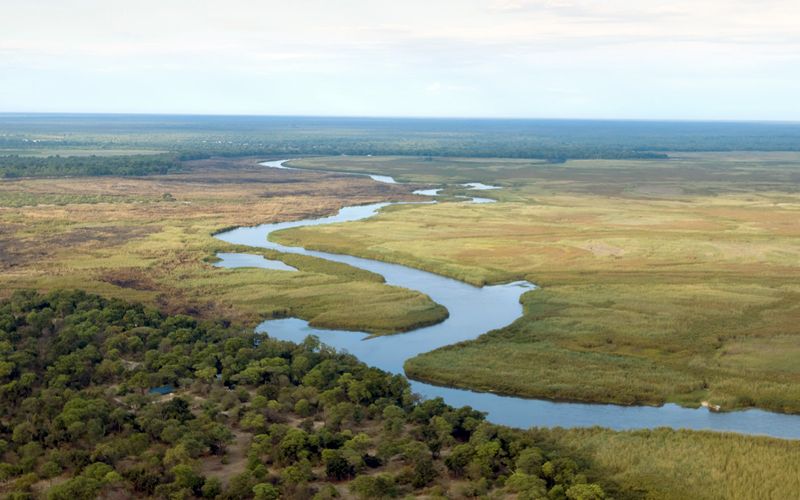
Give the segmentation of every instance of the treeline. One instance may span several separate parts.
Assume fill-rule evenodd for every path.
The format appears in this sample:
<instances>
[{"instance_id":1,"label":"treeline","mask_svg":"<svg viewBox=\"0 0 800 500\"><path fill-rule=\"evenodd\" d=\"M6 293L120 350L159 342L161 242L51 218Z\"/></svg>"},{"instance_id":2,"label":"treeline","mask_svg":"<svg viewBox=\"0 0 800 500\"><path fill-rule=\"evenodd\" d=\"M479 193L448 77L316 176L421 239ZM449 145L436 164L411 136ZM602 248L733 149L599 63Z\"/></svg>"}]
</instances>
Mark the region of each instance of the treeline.
<instances>
[{"instance_id":1,"label":"treeline","mask_svg":"<svg viewBox=\"0 0 800 500\"><path fill-rule=\"evenodd\" d=\"M800 151L800 125L792 123L679 122L591 120L416 119L230 116L62 115L0 115L0 150L44 150L48 148L159 149L190 155L277 155L396 155L530 158L560 161L567 159L607 159L664 158L669 151Z\"/></svg>"},{"instance_id":2,"label":"treeline","mask_svg":"<svg viewBox=\"0 0 800 500\"><path fill-rule=\"evenodd\" d=\"M108 175L131 176L139 176L155 174L164 174L182 169L178 158L173 155L137 155L115 156L60 156L38 157L11 155L9 156L0 156L0 177L8 178L35 177L88 176L103 176Z\"/></svg>"},{"instance_id":3,"label":"treeline","mask_svg":"<svg viewBox=\"0 0 800 500\"><path fill-rule=\"evenodd\" d=\"M200 322L188 316L164 316L152 309L72 290L44 295L21 291L0 304L0 496L19 499L40 497L71 500L97 497L218 498L222 499L329 498L344 496L383 498L423 494L433 497L468 497L513 495L522 498L601 500L614 486L593 483L591 471L565 454L538 446L534 434L488 424L480 413L468 408L455 409L438 400L420 401L411 393L407 379L365 366L350 355L334 352L311 336L301 345L275 340L219 322Z\"/></svg>"},{"instance_id":4,"label":"treeline","mask_svg":"<svg viewBox=\"0 0 800 500\"><path fill-rule=\"evenodd\" d=\"M654 151L643 151L613 146L557 146L545 147L539 144L511 143L501 140L476 142L442 141L429 141L409 144L399 141L333 139L329 138L284 140L271 143L255 144L239 139L223 143L191 142L187 144L173 144L174 155L87 156L50 156L46 158L14 155L0 156L0 174L6 178L42 176L91 175L138 175L161 174L180 169L180 161L203 159L215 156L230 157L261 156L274 157L329 156L349 155L356 156L408 156L543 159L553 163L562 163L570 159L667 159L668 154ZM85 149L106 147L100 143L82 143L75 145ZM64 148L65 144L55 143L49 146L37 145L46 152L47 147ZM157 144L151 144L147 147L164 147Z\"/></svg>"},{"instance_id":5,"label":"treeline","mask_svg":"<svg viewBox=\"0 0 800 500\"><path fill-rule=\"evenodd\" d=\"M290 157L316 155L325 156L351 155L356 156L408 156L542 159L555 163L562 163L570 159L668 159L668 154L659 152L636 150L611 146L606 147L588 146L560 146L546 147L536 144L524 144L509 143L502 140L475 142L444 141L427 144L405 144L401 141L393 142L334 140L293 140L282 143L254 146L249 144L193 145L182 153L182 157L193 159L205 156L279 156Z\"/></svg>"}]
</instances>

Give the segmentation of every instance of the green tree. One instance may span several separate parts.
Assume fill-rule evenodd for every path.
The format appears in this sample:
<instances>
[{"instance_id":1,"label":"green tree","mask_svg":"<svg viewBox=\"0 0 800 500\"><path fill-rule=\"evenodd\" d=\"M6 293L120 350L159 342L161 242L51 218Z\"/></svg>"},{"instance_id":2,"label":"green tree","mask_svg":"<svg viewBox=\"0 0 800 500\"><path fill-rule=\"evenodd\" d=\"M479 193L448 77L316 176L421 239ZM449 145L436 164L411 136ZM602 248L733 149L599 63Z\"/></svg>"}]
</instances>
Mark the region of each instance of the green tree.
<instances>
[{"instance_id":1,"label":"green tree","mask_svg":"<svg viewBox=\"0 0 800 500\"><path fill-rule=\"evenodd\" d=\"M308 455L306 448L308 445L308 436L306 432L300 429L290 429L280 443L278 447L278 452L277 456L279 461L283 464L291 464Z\"/></svg>"},{"instance_id":2,"label":"green tree","mask_svg":"<svg viewBox=\"0 0 800 500\"><path fill-rule=\"evenodd\" d=\"M396 495L394 479L387 474L378 474L374 476L357 476L350 484L350 490L359 497L365 499L376 499L392 497Z\"/></svg>"},{"instance_id":3,"label":"green tree","mask_svg":"<svg viewBox=\"0 0 800 500\"><path fill-rule=\"evenodd\" d=\"M569 500L602 500L606 498L605 492L603 490L598 484L575 484L567 489L566 496Z\"/></svg>"},{"instance_id":4,"label":"green tree","mask_svg":"<svg viewBox=\"0 0 800 500\"><path fill-rule=\"evenodd\" d=\"M536 448L531 447L522 450L518 456L515 464L517 471L522 472L526 474L538 476L541 472L541 468L543 461L543 456L540 450Z\"/></svg>"},{"instance_id":5,"label":"green tree","mask_svg":"<svg viewBox=\"0 0 800 500\"><path fill-rule=\"evenodd\" d=\"M325 466L326 475L330 480L340 481L355 476L355 469L339 450L326 449L322 451L322 459Z\"/></svg>"},{"instance_id":6,"label":"green tree","mask_svg":"<svg viewBox=\"0 0 800 500\"><path fill-rule=\"evenodd\" d=\"M279 490L273 485L268 483L260 483L255 485L252 489L254 496L255 500L276 500L279 498L280 494Z\"/></svg>"},{"instance_id":7,"label":"green tree","mask_svg":"<svg viewBox=\"0 0 800 500\"><path fill-rule=\"evenodd\" d=\"M411 483L414 488L423 488L429 484L438 477L437 471L432 459L427 457L415 463L413 470L413 474Z\"/></svg>"},{"instance_id":8,"label":"green tree","mask_svg":"<svg viewBox=\"0 0 800 500\"><path fill-rule=\"evenodd\" d=\"M462 444L453 448L449 456L445 457L445 464L450 471L456 476L460 477L466 474L468 465L473 459L475 455L475 452L472 446L468 444Z\"/></svg>"},{"instance_id":9,"label":"green tree","mask_svg":"<svg viewBox=\"0 0 800 500\"><path fill-rule=\"evenodd\" d=\"M538 499L545 498L547 491L547 486L545 481L539 477L534 475L530 475L521 471L517 471L507 479L505 485L508 490L519 495L520 498L527 499Z\"/></svg>"},{"instance_id":10,"label":"green tree","mask_svg":"<svg viewBox=\"0 0 800 500\"><path fill-rule=\"evenodd\" d=\"M215 498L222 493L222 485L219 479L215 477L208 477L205 481L201 489L201 496L204 498L211 499Z\"/></svg>"},{"instance_id":11,"label":"green tree","mask_svg":"<svg viewBox=\"0 0 800 500\"><path fill-rule=\"evenodd\" d=\"M193 470L193 468L185 464L180 464L173 467L171 471L175 479L174 482L178 487L189 489L198 494L205 480Z\"/></svg>"}]
</instances>

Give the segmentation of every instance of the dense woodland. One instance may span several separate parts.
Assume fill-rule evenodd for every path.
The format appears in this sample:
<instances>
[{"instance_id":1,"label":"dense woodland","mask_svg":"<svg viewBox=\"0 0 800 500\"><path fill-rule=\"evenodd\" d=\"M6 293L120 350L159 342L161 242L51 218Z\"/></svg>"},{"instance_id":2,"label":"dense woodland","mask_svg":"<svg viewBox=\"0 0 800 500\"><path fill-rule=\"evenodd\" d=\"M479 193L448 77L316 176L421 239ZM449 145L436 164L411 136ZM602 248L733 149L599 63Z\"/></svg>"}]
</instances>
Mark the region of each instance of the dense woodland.
<instances>
[{"instance_id":1,"label":"dense woodland","mask_svg":"<svg viewBox=\"0 0 800 500\"><path fill-rule=\"evenodd\" d=\"M661 122L575 120L505 120L342 118L303 117L97 115L28 115L0 114L0 155L40 153L57 148L66 157L71 149L112 150L150 148L173 152L183 159L215 156L388 155L517 158L545 159L557 163L572 159L665 159L671 151L796 151L800 146L800 125L788 123ZM123 160L108 162L122 174L145 168L144 173L160 173L160 168L172 167L161 158L162 164L132 165ZM77 173L104 172L99 165ZM50 158L45 163L64 161ZM63 171L71 166L58 164Z\"/></svg>"},{"instance_id":2,"label":"dense woodland","mask_svg":"<svg viewBox=\"0 0 800 500\"><path fill-rule=\"evenodd\" d=\"M467 497L514 494L520 498L583 499L607 498L603 487L592 482L586 466L553 449L540 449L532 433L486 424L482 415L468 408L455 409L438 400L420 401L411 393L406 378L370 368L349 355L333 352L311 336L301 345L276 341L221 322L200 322L188 316L165 316L153 309L74 291L60 291L47 295L20 291L0 305L0 495L9 498L75 499L131 495L162 498L332 498L341 496L379 498L423 493L432 497Z\"/></svg>"},{"instance_id":3,"label":"dense woodland","mask_svg":"<svg viewBox=\"0 0 800 500\"><path fill-rule=\"evenodd\" d=\"M31 177L92 176L112 175L131 176L136 176L156 174L164 174L181 169L180 161L173 155L134 155L112 156L62 156L56 155L45 157L35 157L14 155L0 156L0 177L10 178Z\"/></svg>"}]
</instances>

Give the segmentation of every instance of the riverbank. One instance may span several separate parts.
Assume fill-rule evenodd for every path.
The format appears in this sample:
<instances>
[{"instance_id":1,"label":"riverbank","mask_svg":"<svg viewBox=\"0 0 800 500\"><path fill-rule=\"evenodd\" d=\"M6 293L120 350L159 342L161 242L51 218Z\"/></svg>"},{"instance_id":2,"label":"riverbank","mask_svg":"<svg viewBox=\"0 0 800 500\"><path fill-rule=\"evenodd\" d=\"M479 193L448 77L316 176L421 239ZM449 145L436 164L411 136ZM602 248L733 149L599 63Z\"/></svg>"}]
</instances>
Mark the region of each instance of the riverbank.
<instances>
[{"instance_id":1,"label":"riverbank","mask_svg":"<svg viewBox=\"0 0 800 500\"><path fill-rule=\"evenodd\" d=\"M679 155L668 163L644 162L576 161L557 166L514 160L438 159L406 162L399 158L330 158L331 169L372 168L390 175L396 171L412 181L428 180L436 186L467 182L497 183L506 187L491 194L502 202L488 205L445 204L387 211L373 220L334 227L299 228L279 234L281 242L386 261L438 272L476 285L525 278L543 286L541 290L523 297L525 315L512 325L476 340L426 354L409 362L413 374L426 380L525 396L628 404L673 402L695 408L704 400L725 410L757 407L785 413L800 413L800 353L797 322L800 300L800 227L795 222L800 203L792 176L800 171L800 157L747 156ZM324 164L326 159L292 162L298 166Z\"/></svg>"},{"instance_id":2,"label":"riverbank","mask_svg":"<svg viewBox=\"0 0 800 500\"><path fill-rule=\"evenodd\" d=\"M237 331L256 324L263 315L302 311L297 307L313 301L324 285L338 293L331 296L330 308L350 299L350 281L372 281L380 294L382 278L373 273L319 258L261 250L255 252L300 268L302 273L248 269L226 270L210 266L215 252L254 252L254 248L236 247L210 237L217 228L261 223L267 220L293 220L335 212L340 206L386 200L388 187L360 178L327 178L322 174L267 171L261 167L244 169L219 159L219 170L166 178L136 179L102 178L0 183L7 189L26 197L25 207L0 206L0 247L6 251L2 264L11 264L1 275L5 293L14 288L86 287L108 296L143 302L201 318L232 320ZM660 430L618 431L578 428L557 430L563 421L555 403L542 400L537 440L550 439L554 449L592 467L597 477L614 477L625 489L613 493L616 499L664 498L791 498L797 490L799 442L728 433ZM477 394L496 418L520 414L515 402L490 393ZM599 319L610 306L599 309L608 299L601 288L586 294L585 317ZM558 275L541 268L534 277L546 287L529 294L536 304L556 288ZM649 286L657 273L641 277L641 300L661 300L675 290ZM533 310L534 315L564 313L579 318L585 315L560 305L560 298L545 310ZM587 405L585 426L604 411L605 405ZM456 390L447 397L457 403L456 394L473 399L477 393ZM491 194L503 200L516 197L508 188ZM402 200L408 189L400 186L390 195ZM370 345L358 340L363 334L343 334L359 345ZM524 331L516 338L521 349L529 338ZM286 290L305 290L305 296L289 297ZM363 307L354 312L368 318L373 308ZM163 192L171 192L177 202L162 201ZM97 203L95 195L101 194L114 202ZM339 227L344 235L353 230L353 223ZM439 252L435 241L428 240L430 251ZM388 212L369 223L379 225ZM713 281L712 275L696 278ZM601 273L597 280L609 279Z\"/></svg>"},{"instance_id":3,"label":"riverbank","mask_svg":"<svg viewBox=\"0 0 800 500\"><path fill-rule=\"evenodd\" d=\"M168 313L180 313L208 319L224 318L250 328L267 318L296 314L322 326L389 332L413 328L445 318L446 312L418 293L384 286L381 276L314 257L284 256L287 264L300 270L295 277L276 270L219 269L213 266L215 253L245 251L211 236L220 229L275 220L295 220L334 212L345 205L372 203L383 199L414 200L405 189L357 178L298 172L283 172L260 167L255 159L216 159L192 161L181 174L135 178L107 177L0 181L0 297L6 297L18 289L51 290L68 287L155 306Z\"/></svg>"},{"instance_id":4,"label":"riverbank","mask_svg":"<svg viewBox=\"0 0 800 500\"><path fill-rule=\"evenodd\" d=\"M309 334L317 335L327 344L338 349L344 349L371 365L396 373L403 373L403 361L437 348L456 349L459 342L473 340L485 332L501 327L520 317L519 297L533 286L523 281L501 286L479 288L416 269L347 255L326 253L298 247L289 247L270 240L274 232L311 226L325 226L369 219L390 204L380 203L367 206L347 207L335 215L322 218L237 229L217 236L229 243L267 248L275 251L308 255L343 263L383 275L387 283L421 291L449 310L450 316L445 322L398 336L377 338L365 341L366 336L352 331L327 331L314 329L305 322L295 319L267 321L258 330L280 339L300 342ZM677 428L711 429L770 435L787 438L800 438L794 417L753 410L731 414L715 414L703 409L691 409L670 405L659 407L628 407L609 405L585 405L570 403L555 403L431 386L415 383L414 389L425 397L443 397L452 404L467 405L488 412L493 422L522 427L541 425L541 416L546 413L563 427L597 425L617 429L669 426ZM459 372L457 360L451 360L455 371ZM513 407L512 418L505 417Z\"/></svg>"}]
</instances>

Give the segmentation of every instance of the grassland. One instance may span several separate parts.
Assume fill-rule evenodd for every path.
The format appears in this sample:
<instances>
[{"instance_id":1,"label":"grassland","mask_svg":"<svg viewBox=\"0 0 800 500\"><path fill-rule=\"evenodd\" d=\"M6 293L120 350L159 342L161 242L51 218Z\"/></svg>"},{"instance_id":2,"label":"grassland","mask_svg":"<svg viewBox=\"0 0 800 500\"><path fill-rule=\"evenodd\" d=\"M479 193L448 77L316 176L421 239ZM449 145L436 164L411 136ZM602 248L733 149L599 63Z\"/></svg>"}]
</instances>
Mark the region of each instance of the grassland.
<instances>
[{"instance_id":1,"label":"grassland","mask_svg":"<svg viewBox=\"0 0 800 500\"><path fill-rule=\"evenodd\" d=\"M676 431L668 429L620 432L594 428L590 429L543 429L536 431L537 441L546 443L574 457L580 457L592 465L595 474L619 485L618 498L644 498L652 500L681 500L685 499L710 500L783 499L796 498L800 487L800 443L767 438L705 432Z\"/></svg>"},{"instance_id":2,"label":"grassland","mask_svg":"<svg viewBox=\"0 0 800 500\"><path fill-rule=\"evenodd\" d=\"M523 297L525 315L517 323L471 342L412 359L407 370L415 376L449 384L559 399L651 403L670 400L692 405L707 398L728 408L751 405L797 412L798 395L798 211L799 158L790 154L774 154L688 155L671 162L570 162L560 165L532 161L353 158L311 159L293 165L388 173L406 181L446 184L473 181L502 184L505 189L488 193L504 203L479 206L445 202L438 206L395 207L369 222L282 233L285 240L412 265L480 284L526 278L544 287ZM217 251L243 251L210 236L221 228L320 215L347 204L408 198L409 187L382 185L352 177L261 169L252 160L196 161L186 173L144 178L34 179L0 182L0 296L19 288L77 288L157 305L164 311L225 318L248 324L273 315L294 314L311 320L315 325L389 332L440 319L443 312L424 296L384 285L376 274L311 258L263 252L302 270L298 273L263 270L227 270L211 267ZM800 444L748 436L662 430L634 432L553 429L533 432L566 456L580 457L595 475L620 485L615 498L791 498L796 497ZM451 185L448 194L464 193Z\"/></svg>"},{"instance_id":3,"label":"grassland","mask_svg":"<svg viewBox=\"0 0 800 500\"><path fill-rule=\"evenodd\" d=\"M407 197L404 189L362 180L322 174L280 172L258 166L254 159L244 160L209 160L192 162L188 173L138 178L114 178L31 179L0 182L0 283L3 296L21 288L53 289L65 286L157 305L167 312L181 312L210 317L224 317L251 325L264 318L289 314L307 319L316 326L364 330L379 334L404 330L442 320L447 312L420 293L383 284L382 277L346 266L308 257L270 254L300 269L299 273L252 269L223 269L212 267L216 251L250 251L218 241L211 235L224 228L328 214L344 205Z\"/></svg>"},{"instance_id":4,"label":"grassland","mask_svg":"<svg viewBox=\"0 0 800 500\"><path fill-rule=\"evenodd\" d=\"M293 162L294 166L384 173L405 180L443 185L476 180L503 185L504 190L490 192L503 203L484 205L445 203L434 206L397 207L368 222L290 230L276 235L284 242L396 262L455 277L477 285L526 278L543 288L523 296L524 316L512 325L468 342L421 355L405 364L409 376L431 382L533 397L631 404L659 404L668 401L694 406L706 400L728 409L753 406L794 413L800 412L800 248L800 156L794 153L677 154L669 161L572 161L558 165L518 160L475 160L379 158L320 158Z\"/></svg>"}]
</instances>

